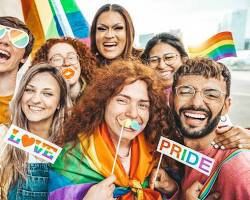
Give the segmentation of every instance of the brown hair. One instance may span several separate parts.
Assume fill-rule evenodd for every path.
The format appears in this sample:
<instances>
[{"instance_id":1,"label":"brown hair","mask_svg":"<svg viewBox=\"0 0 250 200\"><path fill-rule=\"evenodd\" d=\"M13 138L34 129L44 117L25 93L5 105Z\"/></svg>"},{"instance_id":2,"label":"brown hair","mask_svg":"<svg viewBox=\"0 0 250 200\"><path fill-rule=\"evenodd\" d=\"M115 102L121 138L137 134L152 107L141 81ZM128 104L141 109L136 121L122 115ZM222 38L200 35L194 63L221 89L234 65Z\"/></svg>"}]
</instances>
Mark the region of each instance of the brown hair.
<instances>
[{"instance_id":1,"label":"brown hair","mask_svg":"<svg viewBox=\"0 0 250 200\"><path fill-rule=\"evenodd\" d=\"M56 44L61 43L66 43L73 46L73 47L76 51L79 57L79 61L81 69L81 77L86 81L87 85L92 79L93 72L96 66L96 62L95 58L91 53L89 49L89 47L78 39L76 39L69 37L64 37L60 38L52 38L47 40L40 48L35 54L35 55L32 61L32 65L42 62L49 62L48 58L48 54L51 47Z\"/></svg>"},{"instance_id":2,"label":"brown hair","mask_svg":"<svg viewBox=\"0 0 250 200\"><path fill-rule=\"evenodd\" d=\"M206 79L211 78L215 78L219 80L223 79L226 83L226 88L227 94L226 92L226 97L230 96L231 79L231 75L229 69L223 64L215 61L209 58L208 58L196 57L198 58L189 59L176 71L174 75L174 79L172 87L173 91L175 91L175 88L180 78L184 76L193 75L197 75L205 77Z\"/></svg>"},{"instance_id":3,"label":"brown hair","mask_svg":"<svg viewBox=\"0 0 250 200\"><path fill-rule=\"evenodd\" d=\"M64 120L68 117L69 112L67 111L72 107L72 103L69 94L69 89L64 79L61 74L57 69L53 67L48 64L42 63L44 64L38 64L28 69L22 78L16 94L11 104L12 124L13 124L23 129L28 130L28 120L21 108L21 100L27 85L32 79L36 75L41 73L48 72L51 76L55 78L60 88L60 99L59 103L58 108L55 112L53 118L49 131L49 141L56 142L58 138L59 138L63 131L63 124ZM26 177L27 161L28 155L23 151L10 145L8 145L5 151L0 160L0 164L3 168L0 168L0 177L1 183L5 189L9 188L10 184L15 184L19 177L25 179Z\"/></svg>"},{"instance_id":4,"label":"brown hair","mask_svg":"<svg viewBox=\"0 0 250 200\"><path fill-rule=\"evenodd\" d=\"M104 12L112 11L117 12L124 18L126 29L126 43L124 51L121 56L123 59L127 59L133 56L138 57L136 56L140 56L141 51L138 49L133 48L133 44L134 40L135 32L132 20L129 14L126 9L121 6L117 4L105 4L97 11L92 22L90 35L91 43L91 51L97 58L98 64L102 65L107 64L109 64L106 58L103 57L99 52L97 48L96 41L96 34L97 22L100 15Z\"/></svg>"},{"instance_id":5,"label":"brown hair","mask_svg":"<svg viewBox=\"0 0 250 200\"><path fill-rule=\"evenodd\" d=\"M29 36L29 42L27 46L25 48L25 53L23 58L26 59L28 57L32 50L34 44L34 40L35 40L33 35L26 25L20 20L17 18L9 16L3 16L5 17L0 17L0 24L6 26L18 29L20 29L26 32ZM20 66L19 67L20 69Z\"/></svg>"},{"instance_id":6,"label":"brown hair","mask_svg":"<svg viewBox=\"0 0 250 200\"><path fill-rule=\"evenodd\" d=\"M120 92L125 85L129 85L138 80L142 80L146 82L150 101L149 120L143 132L144 132L147 142L152 144L156 144L161 134L169 136L172 123L172 119L169 108L166 101L165 95L163 91L163 86L160 81L159 81L155 72L138 61L118 60L114 62L107 68L97 69L95 77L95 81L90 84L87 88L84 96L82 96L77 106L72 110L72 115L66 123L64 129L65 131L64 142L74 141L77 142L77 135L80 133L88 135L91 135L98 126L104 122L105 107L112 97Z\"/></svg>"}]
</instances>

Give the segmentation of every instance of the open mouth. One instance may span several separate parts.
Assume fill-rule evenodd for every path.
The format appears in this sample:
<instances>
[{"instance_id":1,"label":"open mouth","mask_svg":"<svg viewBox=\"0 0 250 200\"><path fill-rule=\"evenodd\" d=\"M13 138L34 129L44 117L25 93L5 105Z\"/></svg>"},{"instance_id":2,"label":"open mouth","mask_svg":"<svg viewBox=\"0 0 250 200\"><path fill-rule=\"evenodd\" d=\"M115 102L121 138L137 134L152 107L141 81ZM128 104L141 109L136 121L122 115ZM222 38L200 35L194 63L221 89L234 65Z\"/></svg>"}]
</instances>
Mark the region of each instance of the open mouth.
<instances>
[{"instance_id":1,"label":"open mouth","mask_svg":"<svg viewBox=\"0 0 250 200\"><path fill-rule=\"evenodd\" d=\"M198 127L203 126L206 122L208 118L208 114L204 112L198 111L188 110L187 110L183 111L183 112L185 123L186 124L190 127Z\"/></svg>"},{"instance_id":2,"label":"open mouth","mask_svg":"<svg viewBox=\"0 0 250 200\"><path fill-rule=\"evenodd\" d=\"M9 60L11 56L9 52L4 50L0 49L0 61L5 61Z\"/></svg>"},{"instance_id":3,"label":"open mouth","mask_svg":"<svg viewBox=\"0 0 250 200\"><path fill-rule=\"evenodd\" d=\"M160 76L165 77L170 77L172 75L172 71L163 71L159 73L162 75Z\"/></svg>"},{"instance_id":4,"label":"open mouth","mask_svg":"<svg viewBox=\"0 0 250 200\"><path fill-rule=\"evenodd\" d=\"M188 118L190 118L198 120L202 120L206 119L206 115L204 114L200 114L186 111L185 110L184 115Z\"/></svg>"},{"instance_id":5,"label":"open mouth","mask_svg":"<svg viewBox=\"0 0 250 200\"><path fill-rule=\"evenodd\" d=\"M104 42L103 45L106 49L111 49L116 47L117 46L117 42Z\"/></svg>"},{"instance_id":6,"label":"open mouth","mask_svg":"<svg viewBox=\"0 0 250 200\"><path fill-rule=\"evenodd\" d=\"M69 79L70 79L74 76L75 72L73 69L69 68L65 69L62 71L62 73L63 77L68 80Z\"/></svg>"}]
</instances>

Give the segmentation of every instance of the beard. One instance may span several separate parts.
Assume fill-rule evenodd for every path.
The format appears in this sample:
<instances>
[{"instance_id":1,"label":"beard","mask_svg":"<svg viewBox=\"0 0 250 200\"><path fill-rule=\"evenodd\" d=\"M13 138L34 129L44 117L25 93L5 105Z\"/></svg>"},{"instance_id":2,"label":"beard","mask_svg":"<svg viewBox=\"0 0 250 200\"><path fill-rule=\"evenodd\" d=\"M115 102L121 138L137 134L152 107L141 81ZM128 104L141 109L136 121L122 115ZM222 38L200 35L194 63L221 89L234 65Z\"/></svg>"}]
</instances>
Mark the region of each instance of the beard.
<instances>
[{"instance_id":1,"label":"beard","mask_svg":"<svg viewBox=\"0 0 250 200\"><path fill-rule=\"evenodd\" d=\"M182 136L187 137L185 138L196 139L201 138L211 133L217 126L220 120L223 107L218 114L212 119L212 115L211 111L203 108L197 108L193 106L189 106L187 107L183 107L179 110L179 114L175 111L177 110L173 110L173 113L176 125L180 132ZM187 128L185 128L181 120L181 114L187 110L201 111L206 113L208 117L207 124L201 130L197 131L190 132Z\"/></svg>"}]
</instances>

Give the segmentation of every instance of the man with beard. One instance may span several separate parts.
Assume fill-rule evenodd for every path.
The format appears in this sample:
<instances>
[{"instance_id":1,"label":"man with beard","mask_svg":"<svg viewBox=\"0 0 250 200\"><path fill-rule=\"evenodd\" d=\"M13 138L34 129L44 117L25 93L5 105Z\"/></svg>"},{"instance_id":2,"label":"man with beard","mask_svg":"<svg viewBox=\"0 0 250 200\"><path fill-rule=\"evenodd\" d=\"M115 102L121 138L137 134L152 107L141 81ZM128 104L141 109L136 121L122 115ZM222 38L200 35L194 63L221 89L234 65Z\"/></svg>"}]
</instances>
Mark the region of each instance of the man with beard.
<instances>
[{"instance_id":1,"label":"man with beard","mask_svg":"<svg viewBox=\"0 0 250 200\"><path fill-rule=\"evenodd\" d=\"M184 139L184 144L188 147L200 152L214 159L215 163L212 172L216 169L220 163L224 161L226 157L238 149L221 150L213 148L211 144L216 135L215 130L218 124L221 115L225 115L228 111L230 106L230 92L231 76L227 67L222 64L206 58L196 58L189 60L181 67L177 71L174 76L173 89L173 112L177 127ZM232 199L250 199L250 152L243 150L223 164L215 183L212 188L211 192L219 192L220 198L228 200ZM201 189L209 177L187 166L185 166L185 175L181 183L182 199L185 193L190 199L190 195L197 200Z\"/></svg>"},{"instance_id":2,"label":"man with beard","mask_svg":"<svg viewBox=\"0 0 250 200\"><path fill-rule=\"evenodd\" d=\"M34 38L32 34L23 22L16 18L12 17L0 17L0 124L9 124L9 103L11 100L14 93L16 82L17 73L20 68L24 63L28 57L32 49L34 41Z\"/></svg>"}]
</instances>

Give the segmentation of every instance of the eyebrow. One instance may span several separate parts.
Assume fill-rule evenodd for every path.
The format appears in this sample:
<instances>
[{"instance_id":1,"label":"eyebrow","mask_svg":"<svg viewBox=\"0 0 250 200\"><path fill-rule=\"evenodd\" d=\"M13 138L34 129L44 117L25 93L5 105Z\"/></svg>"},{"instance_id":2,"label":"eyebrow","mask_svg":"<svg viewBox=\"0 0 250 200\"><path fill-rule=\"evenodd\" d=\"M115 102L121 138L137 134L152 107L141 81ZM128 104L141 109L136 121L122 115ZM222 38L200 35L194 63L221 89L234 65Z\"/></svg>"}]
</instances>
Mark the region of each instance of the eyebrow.
<instances>
[{"instance_id":1,"label":"eyebrow","mask_svg":"<svg viewBox=\"0 0 250 200\"><path fill-rule=\"evenodd\" d=\"M62 54L58 53L56 54L55 54L50 58L57 56L64 57ZM76 52L72 51L68 52L66 55L68 56L70 54L78 54Z\"/></svg>"},{"instance_id":2,"label":"eyebrow","mask_svg":"<svg viewBox=\"0 0 250 200\"><path fill-rule=\"evenodd\" d=\"M43 88L43 90L53 91L53 89L51 88ZM36 87L30 84L29 84L25 87L29 87L34 88Z\"/></svg>"},{"instance_id":3,"label":"eyebrow","mask_svg":"<svg viewBox=\"0 0 250 200\"><path fill-rule=\"evenodd\" d=\"M116 26L124 26L124 24L119 22L119 23L114 24L112 27L112 28ZM101 24L97 24L97 28L99 26L104 26L104 27L108 28L110 27L104 24L100 23Z\"/></svg>"},{"instance_id":4,"label":"eyebrow","mask_svg":"<svg viewBox=\"0 0 250 200\"><path fill-rule=\"evenodd\" d=\"M123 94L119 94L116 96L121 96L127 98L127 99L131 99L131 97ZM147 102L145 103L149 102L147 103L151 102L149 100L141 99L138 101L143 102Z\"/></svg>"},{"instance_id":5,"label":"eyebrow","mask_svg":"<svg viewBox=\"0 0 250 200\"><path fill-rule=\"evenodd\" d=\"M178 54L173 52L170 52L162 54L162 56L174 54ZM149 58L151 58L155 57L159 58L159 56L158 55L154 55Z\"/></svg>"}]
</instances>

